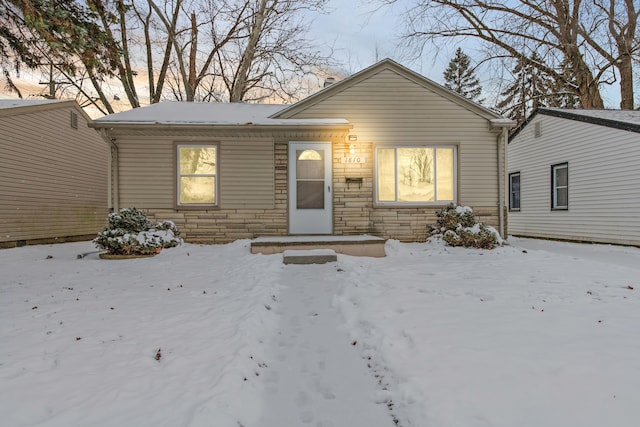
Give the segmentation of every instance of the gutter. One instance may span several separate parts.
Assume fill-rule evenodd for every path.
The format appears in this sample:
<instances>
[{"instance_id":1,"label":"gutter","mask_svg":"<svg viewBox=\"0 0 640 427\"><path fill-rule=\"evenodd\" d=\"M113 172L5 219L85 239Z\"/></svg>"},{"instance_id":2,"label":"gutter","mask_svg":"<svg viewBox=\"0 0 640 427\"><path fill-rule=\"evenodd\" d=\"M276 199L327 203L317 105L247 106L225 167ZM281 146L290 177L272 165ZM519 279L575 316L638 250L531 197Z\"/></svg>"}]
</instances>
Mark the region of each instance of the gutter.
<instances>
[{"instance_id":1,"label":"gutter","mask_svg":"<svg viewBox=\"0 0 640 427\"><path fill-rule=\"evenodd\" d=\"M255 124L251 123L241 124L222 124L190 123L172 123L150 122L94 122L89 123L89 127L96 129L101 129L110 130L135 128L139 130L156 129L177 129L200 130L250 130L263 131L267 130L271 131L276 130L328 130L335 129L348 131L353 128L353 124L347 123L305 124L301 123L281 124Z\"/></svg>"}]
</instances>

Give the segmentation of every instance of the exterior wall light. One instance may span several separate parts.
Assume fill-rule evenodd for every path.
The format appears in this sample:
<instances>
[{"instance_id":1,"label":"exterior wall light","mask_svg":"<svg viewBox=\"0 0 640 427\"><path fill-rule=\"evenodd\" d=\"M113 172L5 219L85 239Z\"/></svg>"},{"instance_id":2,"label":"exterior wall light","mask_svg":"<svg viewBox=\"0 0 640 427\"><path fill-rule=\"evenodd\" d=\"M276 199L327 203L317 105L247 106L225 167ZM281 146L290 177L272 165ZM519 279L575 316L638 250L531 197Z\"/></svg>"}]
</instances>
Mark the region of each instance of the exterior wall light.
<instances>
[{"instance_id":1,"label":"exterior wall light","mask_svg":"<svg viewBox=\"0 0 640 427\"><path fill-rule=\"evenodd\" d=\"M354 155L356 151L354 144L351 144L349 147L349 151L350 155Z\"/></svg>"},{"instance_id":2,"label":"exterior wall light","mask_svg":"<svg viewBox=\"0 0 640 427\"><path fill-rule=\"evenodd\" d=\"M349 141L357 141L357 135L349 135L348 138Z\"/></svg>"}]
</instances>

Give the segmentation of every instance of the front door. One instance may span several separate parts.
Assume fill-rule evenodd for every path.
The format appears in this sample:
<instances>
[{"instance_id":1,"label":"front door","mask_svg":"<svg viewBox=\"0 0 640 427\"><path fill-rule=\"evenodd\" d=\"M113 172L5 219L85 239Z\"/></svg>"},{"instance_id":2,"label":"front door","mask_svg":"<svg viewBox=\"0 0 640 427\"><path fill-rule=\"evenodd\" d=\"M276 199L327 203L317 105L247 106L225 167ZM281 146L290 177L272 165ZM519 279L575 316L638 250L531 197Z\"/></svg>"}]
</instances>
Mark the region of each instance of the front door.
<instances>
[{"instance_id":1,"label":"front door","mask_svg":"<svg viewBox=\"0 0 640 427\"><path fill-rule=\"evenodd\" d=\"M289 142L289 234L332 234L331 162L331 142Z\"/></svg>"}]
</instances>

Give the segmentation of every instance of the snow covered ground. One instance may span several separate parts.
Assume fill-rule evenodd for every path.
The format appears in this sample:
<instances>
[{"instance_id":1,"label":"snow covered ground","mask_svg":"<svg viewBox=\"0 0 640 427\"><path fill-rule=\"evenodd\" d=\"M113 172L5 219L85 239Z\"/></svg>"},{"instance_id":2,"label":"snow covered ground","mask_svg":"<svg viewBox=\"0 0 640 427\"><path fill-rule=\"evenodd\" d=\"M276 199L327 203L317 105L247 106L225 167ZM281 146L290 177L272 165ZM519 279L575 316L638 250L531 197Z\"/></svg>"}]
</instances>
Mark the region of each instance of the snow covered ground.
<instances>
[{"instance_id":1,"label":"snow covered ground","mask_svg":"<svg viewBox=\"0 0 640 427\"><path fill-rule=\"evenodd\" d=\"M94 250L90 242L0 250L0 425L5 426L67 426L362 427L423 426L447 427L636 426L640 419L640 249L599 245L581 245L511 238L509 246L490 251L447 248L438 243L410 244L388 241L386 259L339 256L337 263L310 266L282 265L282 255L250 255L248 240L222 246L182 245L147 260L101 261L95 253L78 260L76 255Z\"/></svg>"}]
</instances>

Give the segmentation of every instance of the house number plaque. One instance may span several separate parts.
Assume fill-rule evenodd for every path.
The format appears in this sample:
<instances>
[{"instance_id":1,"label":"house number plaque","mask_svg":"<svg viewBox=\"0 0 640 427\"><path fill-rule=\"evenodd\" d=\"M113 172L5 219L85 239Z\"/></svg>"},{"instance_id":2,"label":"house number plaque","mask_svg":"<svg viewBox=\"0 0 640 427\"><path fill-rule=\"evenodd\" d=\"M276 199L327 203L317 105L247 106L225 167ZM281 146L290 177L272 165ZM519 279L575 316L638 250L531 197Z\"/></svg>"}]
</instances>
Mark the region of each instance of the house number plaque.
<instances>
[{"instance_id":1,"label":"house number plaque","mask_svg":"<svg viewBox=\"0 0 640 427\"><path fill-rule=\"evenodd\" d=\"M366 157L362 156L346 156L342 158L342 163L349 164L349 163L356 164L362 164L366 163Z\"/></svg>"}]
</instances>

